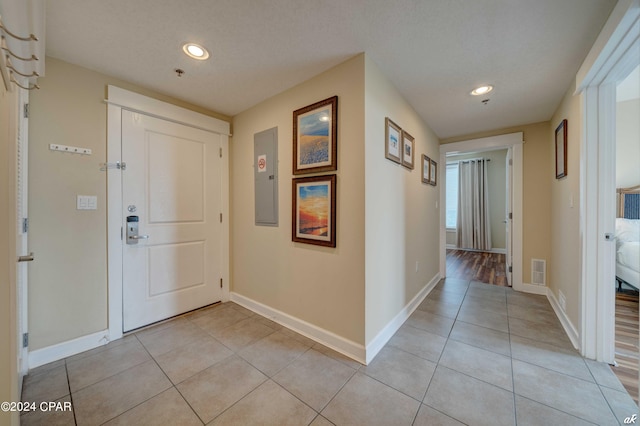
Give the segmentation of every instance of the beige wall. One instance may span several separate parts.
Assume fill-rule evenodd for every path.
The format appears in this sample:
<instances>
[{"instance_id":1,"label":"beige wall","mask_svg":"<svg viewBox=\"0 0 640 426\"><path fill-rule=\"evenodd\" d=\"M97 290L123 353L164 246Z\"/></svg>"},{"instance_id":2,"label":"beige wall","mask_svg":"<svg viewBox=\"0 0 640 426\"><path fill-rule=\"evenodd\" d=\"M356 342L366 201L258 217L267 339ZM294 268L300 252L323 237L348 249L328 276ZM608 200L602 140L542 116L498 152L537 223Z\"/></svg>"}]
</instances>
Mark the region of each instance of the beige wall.
<instances>
[{"instance_id":1,"label":"beige wall","mask_svg":"<svg viewBox=\"0 0 640 426\"><path fill-rule=\"evenodd\" d=\"M231 143L231 191L232 291L320 327L359 344L364 344L364 199L364 62L364 56L360 55L295 87L271 98L235 116L233 120L234 133ZM337 241L336 249L291 242L292 162L292 111L334 95L338 95ZM254 225L253 134L273 127L278 127L279 227L262 227Z\"/></svg>"},{"instance_id":2,"label":"beige wall","mask_svg":"<svg viewBox=\"0 0 640 426\"><path fill-rule=\"evenodd\" d=\"M551 214L552 220L550 237L552 262L547 262L548 274L548 286L557 299L560 291L566 296L566 312L573 325L579 330L580 324L581 295L580 222L580 148L582 121L581 95L574 96L575 80L569 87L562 101L551 120L548 136L548 144L550 152L546 161L551 165L553 177L551 184ZM567 176L561 179L555 179L555 130L563 119L567 119Z\"/></svg>"},{"instance_id":3,"label":"beige wall","mask_svg":"<svg viewBox=\"0 0 640 426\"><path fill-rule=\"evenodd\" d=\"M531 259L546 259L548 270L551 259L551 213L550 188L554 175L553 163L548 162L552 152L549 142L549 135L551 126L549 122L525 125L440 140L442 144L518 132L523 132L525 142L523 146L523 271L522 282L531 283ZM549 281L549 271L546 277Z\"/></svg>"},{"instance_id":4,"label":"beige wall","mask_svg":"<svg viewBox=\"0 0 640 426\"><path fill-rule=\"evenodd\" d=\"M432 186L421 183L421 154L437 159L439 154L437 137L404 99L371 59L367 56L365 66L365 175L366 211L365 215L366 289L366 342L370 343L376 336L439 271L439 211L436 206L439 199L440 186ZM390 118L415 138L415 168L411 171L385 158L385 116Z\"/></svg>"},{"instance_id":5,"label":"beige wall","mask_svg":"<svg viewBox=\"0 0 640 426\"><path fill-rule=\"evenodd\" d=\"M39 80L40 90L31 92L29 168L30 249L36 253L36 260L29 267L29 302L30 349L34 350L107 329L107 310L106 173L99 170L99 164L106 160L106 85L111 84L223 119L228 118L95 72L47 57L47 75ZM50 143L92 148L92 155L85 156L49 151ZM76 211L76 195L97 195L98 209L94 211Z\"/></svg>"},{"instance_id":6,"label":"beige wall","mask_svg":"<svg viewBox=\"0 0 640 426\"><path fill-rule=\"evenodd\" d=\"M507 149L502 150L489 151L478 153L473 153L461 155L454 155L447 157L447 161L450 162L480 157L490 159L488 170L489 203L490 209L489 213L491 230L492 246L493 249L506 249L506 229L504 224L506 209L506 159ZM452 244L457 244L456 237L456 232L447 231L447 243L449 243L450 234L454 234Z\"/></svg>"},{"instance_id":7,"label":"beige wall","mask_svg":"<svg viewBox=\"0 0 640 426\"><path fill-rule=\"evenodd\" d=\"M16 356L17 352L16 339L16 291L15 262L16 258L15 243L15 206L15 169L14 165L15 157L15 121L17 106L15 86L13 92L6 92L0 77L0 343L0 397L0 401L19 401ZM16 425L20 422L18 413L7 413L0 411L0 425Z\"/></svg>"},{"instance_id":8,"label":"beige wall","mask_svg":"<svg viewBox=\"0 0 640 426\"><path fill-rule=\"evenodd\" d=\"M616 120L616 188L625 188L640 185L640 168L637 163L640 158L640 99L636 99L617 103Z\"/></svg>"}]
</instances>

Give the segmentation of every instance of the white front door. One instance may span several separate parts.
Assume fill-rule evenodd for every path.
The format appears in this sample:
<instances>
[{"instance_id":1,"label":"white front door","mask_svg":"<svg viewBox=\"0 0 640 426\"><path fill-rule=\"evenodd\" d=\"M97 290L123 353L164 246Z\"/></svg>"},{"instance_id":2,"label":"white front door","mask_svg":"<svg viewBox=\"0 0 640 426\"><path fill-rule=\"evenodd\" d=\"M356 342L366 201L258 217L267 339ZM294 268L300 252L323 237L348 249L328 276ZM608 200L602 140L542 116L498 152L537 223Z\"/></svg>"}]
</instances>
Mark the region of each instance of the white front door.
<instances>
[{"instance_id":1,"label":"white front door","mask_svg":"<svg viewBox=\"0 0 640 426\"><path fill-rule=\"evenodd\" d=\"M22 389L22 379L28 372L28 322L28 262L31 258L28 247L28 149L28 118L25 113L25 106L28 102L28 92L21 89L15 89L19 92L17 109L18 115L16 122L16 212L17 223L16 238L16 254L20 257L16 267L17 319L17 336L19 389Z\"/></svg>"},{"instance_id":2,"label":"white front door","mask_svg":"<svg viewBox=\"0 0 640 426\"><path fill-rule=\"evenodd\" d=\"M127 166L122 172L123 242L123 331L128 331L222 300L221 276L222 266L221 184L220 135L141 114L122 110L122 160ZM137 219L139 239L128 238L128 227Z\"/></svg>"}]
</instances>

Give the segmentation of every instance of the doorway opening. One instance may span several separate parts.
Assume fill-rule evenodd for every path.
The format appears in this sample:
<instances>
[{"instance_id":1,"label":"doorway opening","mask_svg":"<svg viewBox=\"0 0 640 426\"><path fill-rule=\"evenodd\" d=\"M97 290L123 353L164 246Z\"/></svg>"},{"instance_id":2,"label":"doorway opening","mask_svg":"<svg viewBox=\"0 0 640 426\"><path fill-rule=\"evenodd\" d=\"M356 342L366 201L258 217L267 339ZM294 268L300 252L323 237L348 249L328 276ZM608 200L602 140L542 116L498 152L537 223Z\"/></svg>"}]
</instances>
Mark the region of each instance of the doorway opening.
<instances>
[{"instance_id":1,"label":"doorway opening","mask_svg":"<svg viewBox=\"0 0 640 426\"><path fill-rule=\"evenodd\" d=\"M638 251L640 242L640 169L637 162L640 157L640 124L637 119L640 115L640 65L616 86L616 145L615 168L616 190L616 258L615 277L617 289L615 299L615 357L616 365L613 371L635 401L638 404L639 350L639 305L638 290L640 286L640 252Z\"/></svg>"},{"instance_id":2,"label":"doorway opening","mask_svg":"<svg viewBox=\"0 0 640 426\"><path fill-rule=\"evenodd\" d=\"M446 199L445 209L447 277L473 281L502 286L510 286L511 278L509 274L510 259L507 255L507 240L511 234L508 216L511 211L509 190L510 186L509 159L510 149L504 148L480 152L452 153L447 154L445 187Z\"/></svg>"},{"instance_id":3,"label":"doorway opening","mask_svg":"<svg viewBox=\"0 0 640 426\"><path fill-rule=\"evenodd\" d=\"M448 207L453 205L450 194L450 202L447 204L447 190L454 175L449 175L441 168L440 180L446 191L441 191L440 204L446 207L441 209L440 228L440 239L441 255L440 274L444 277L451 277L455 274L471 274L480 279L473 279L481 282L486 271L488 278L486 282L491 280L491 268L495 266L493 282L510 283L515 290L526 291L522 279L522 155L523 133L515 133L440 145L440 164L452 163L457 158L459 162L468 157L491 157L491 168L504 170L493 178L502 181L496 194L501 200L492 218L493 224L497 231L499 245L496 249L485 249L477 252L461 253L451 250L469 248L457 244L457 229L452 228L453 220L458 215ZM474 264L485 269L473 268ZM474 272L469 271L470 266ZM488 254L483 257L483 252ZM504 256L492 256L495 254Z\"/></svg>"}]
</instances>

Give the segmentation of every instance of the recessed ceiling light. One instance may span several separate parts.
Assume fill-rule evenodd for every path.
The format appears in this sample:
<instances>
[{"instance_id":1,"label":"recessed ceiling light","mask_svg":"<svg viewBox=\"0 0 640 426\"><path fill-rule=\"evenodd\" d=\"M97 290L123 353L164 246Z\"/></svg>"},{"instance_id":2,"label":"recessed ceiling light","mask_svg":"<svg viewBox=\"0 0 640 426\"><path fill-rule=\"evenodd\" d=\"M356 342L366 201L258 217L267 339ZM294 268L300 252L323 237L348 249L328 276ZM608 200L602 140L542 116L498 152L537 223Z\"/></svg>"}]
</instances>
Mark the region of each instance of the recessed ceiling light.
<instances>
[{"instance_id":1,"label":"recessed ceiling light","mask_svg":"<svg viewBox=\"0 0 640 426\"><path fill-rule=\"evenodd\" d=\"M477 96L486 94L492 91L493 90L493 86L489 85L484 85L486 86L481 86L475 89L471 92L471 95Z\"/></svg>"},{"instance_id":2,"label":"recessed ceiling light","mask_svg":"<svg viewBox=\"0 0 640 426\"><path fill-rule=\"evenodd\" d=\"M204 60L209 58L209 53L204 47L194 43L188 43L183 46L183 50L185 54L192 58L199 60Z\"/></svg>"}]
</instances>

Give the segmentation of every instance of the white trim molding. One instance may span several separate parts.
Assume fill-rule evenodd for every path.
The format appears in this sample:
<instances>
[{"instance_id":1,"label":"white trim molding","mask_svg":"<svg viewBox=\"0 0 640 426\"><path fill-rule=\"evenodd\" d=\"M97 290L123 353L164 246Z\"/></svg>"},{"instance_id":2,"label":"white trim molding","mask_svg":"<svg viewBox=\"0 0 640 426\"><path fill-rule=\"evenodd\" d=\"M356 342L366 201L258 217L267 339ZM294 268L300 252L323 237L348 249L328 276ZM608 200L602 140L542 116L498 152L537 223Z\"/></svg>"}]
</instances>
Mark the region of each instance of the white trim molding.
<instances>
[{"instance_id":1,"label":"white trim molding","mask_svg":"<svg viewBox=\"0 0 640 426\"><path fill-rule=\"evenodd\" d=\"M221 194L221 207L223 216L222 233L223 260L221 271L223 283L222 301L229 301L229 256L230 235L229 226L229 136L230 126L228 122L116 87L109 84L107 104L107 163L115 163L122 160L121 140L122 136L122 110L127 110L188 126L220 135L220 140L222 151ZM121 338L123 334L123 310L122 273L123 252L121 236L121 230L124 220L122 202L122 176L117 169L107 170L107 184L108 220L107 227L108 255L108 337L110 341Z\"/></svg>"},{"instance_id":2,"label":"white trim molding","mask_svg":"<svg viewBox=\"0 0 640 426\"><path fill-rule=\"evenodd\" d=\"M580 187L581 289L580 348L582 356L609 363L615 363L615 290L612 284L615 273L615 243L605 240L605 234L614 232L615 204L615 159L616 85L628 75L640 62L640 0L619 0L576 76L576 94L583 95L582 116L582 136L580 152Z\"/></svg>"},{"instance_id":3,"label":"white trim molding","mask_svg":"<svg viewBox=\"0 0 640 426\"><path fill-rule=\"evenodd\" d=\"M549 289L546 294L549 301L557 317L575 349L579 349L580 340L580 336L576 328L571 321L565 312L561 308L559 303L552 291ZM546 289L548 287L542 287Z\"/></svg>"},{"instance_id":4,"label":"white trim molding","mask_svg":"<svg viewBox=\"0 0 640 426\"><path fill-rule=\"evenodd\" d=\"M529 283L522 283L521 286L520 291L527 293L539 295L547 295L549 290L547 286L531 284Z\"/></svg>"},{"instance_id":5,"label":"white trim molding","mask_svg":"<svg viewBox=\"0 0 640 426\"><path fill-rule=\"evenodd\" d=\"M108 344L110 340L108 330L101 331L43 348L29 352L29 368L32 369L42 365L62 359L94 348Z\"/></svg>"},{"instance_id":6,"label":"white trim molding","mask_svg":"<svg viewBox=\"0 0 640 426\"><path fill-rule=\"evenodd\" d=\"M365 348L363 345L344 338L330 331L321 328L315 325L244 296L234 292L230 292L230 300L283 326L330 348L365 365Z\"/></svg>"},{"instance_id":7,"label":"white trim molding","mask_svg":"<svg viewBox=\"0 0 640 426\"><path fill-rule=\"evenodd\" d=\"M422 302L433 289L440 279L440 274L436 274L423 289L419 291L409 303L366 345L366 360L365 364L369 364L379 352Z\"/></svg>"},{"instance_id":8,"label":"white trim molding","mask_svg":"<svg viewBox=\"0 0 640 426\"><path fill-rule=\"evenodd\" d=\"M283 326L315 341L365 365L371 362L378 353L433 289L440 279L438 273L418 293L378 334L370 343L365 346L342 337L308 322L234 292L230 292L230 300Z\"/></svg>"}]
</instances>

